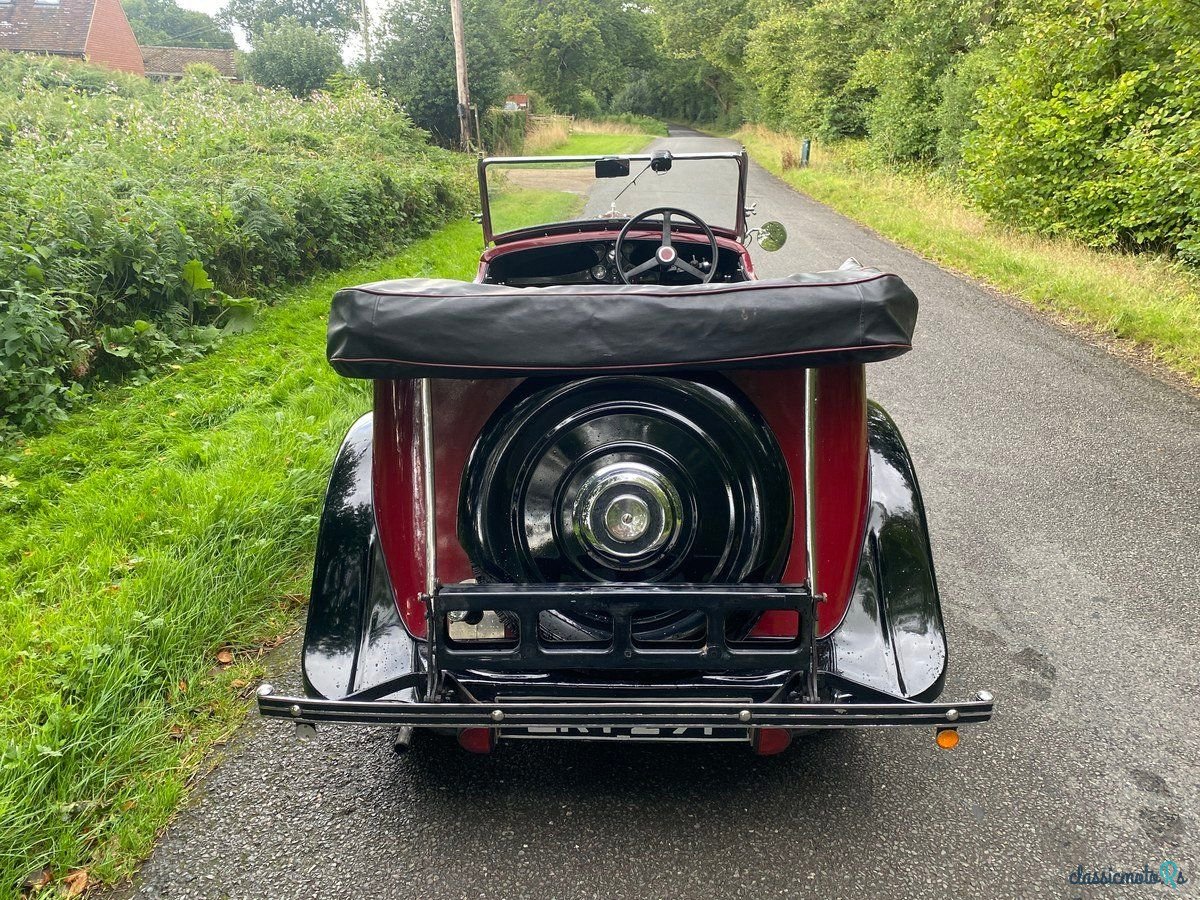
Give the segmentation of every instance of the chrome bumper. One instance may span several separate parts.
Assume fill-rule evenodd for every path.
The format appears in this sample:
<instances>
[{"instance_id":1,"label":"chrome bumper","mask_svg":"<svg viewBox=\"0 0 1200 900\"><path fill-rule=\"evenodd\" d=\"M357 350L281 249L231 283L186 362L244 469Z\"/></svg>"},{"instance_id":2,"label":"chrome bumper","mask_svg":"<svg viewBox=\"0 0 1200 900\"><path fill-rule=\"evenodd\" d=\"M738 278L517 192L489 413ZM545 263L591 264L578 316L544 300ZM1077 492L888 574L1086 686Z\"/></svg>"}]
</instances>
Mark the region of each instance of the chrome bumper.
<instances>
[{"instance_id":1,"label":"chrome bumper","mask_svg":"<svg viewBox=\"0 0 1200 900\"><path fill-rule=\"evenodd\" d=\"M307 724L329 723L449 729L479 728L528 729L579 728L715 729L748 728L822 729L912 726L949 728L985 722L992 717L994 701L985 691L965 703L745 703L718 701L661 702L657 701L448 703L383 700L331 700L277 695L269 684L260 687L257 705L262 716Z\"/></svg>"}]
</instances>

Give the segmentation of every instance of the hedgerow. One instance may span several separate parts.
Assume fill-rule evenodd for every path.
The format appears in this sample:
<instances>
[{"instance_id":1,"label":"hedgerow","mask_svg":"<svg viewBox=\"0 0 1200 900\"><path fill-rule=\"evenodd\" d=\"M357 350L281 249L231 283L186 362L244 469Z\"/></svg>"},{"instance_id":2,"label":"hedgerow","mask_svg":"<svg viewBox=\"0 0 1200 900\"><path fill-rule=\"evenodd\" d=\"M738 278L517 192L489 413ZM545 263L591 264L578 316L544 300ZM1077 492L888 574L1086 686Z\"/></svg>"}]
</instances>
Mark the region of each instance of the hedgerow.
<instances>
[{"instance_id":1,"label":"hedgerow","mask_svg":"<svg viewBox=\"0 0 1200 900\"><path fill-rule=\"evenodd\" d=\"M470 196L468 176L451 154L428 146L425 135L390 103L359 84L301 101L284 94L196 75L166 86L73 63L0 56L0 285L0 434L37 430L64 416L69 405L99 381L147 374L203 353L225 332L245 328L256 305L269 297L272 287L391 248L464 213Z\"/></svg>"},{"instance_id":2,"label":"hedgerow","mask_svg":"<svg viewBox=\"0 0 1200 900\"><path fill-rule=\"evenodd\" d=\"M1001 218L1045 233L1073 235L1094 246L1171 251L1200 266L1200 8L1189 0L1084 2L1077 0L1042 0L1020 20L1021 44L997 73L995 84L979 92L978 129L965 141L965 182L981 205Z\"/></svg>"},{"instance_id":3,"label":"hedgerow","mask_svg":"<svg viewBox=\"0 0 1200 900\"><path fill-rule=\"evenodd\" d=\"M663 21L662 46L673 62L705 75L696 92L733 100L742 120L827 144L862 141L876 163L905 170L926 165L959 182L966 196L993 219L1024 230L1074 238L1098 248L1161 253L1200 269L1200 2L1189 0L784 0L748 4L740 0L659 0L651 5ZM638 91L638 112L663 114L668 108L666 97Z\"/></svg>"}]
</instances>

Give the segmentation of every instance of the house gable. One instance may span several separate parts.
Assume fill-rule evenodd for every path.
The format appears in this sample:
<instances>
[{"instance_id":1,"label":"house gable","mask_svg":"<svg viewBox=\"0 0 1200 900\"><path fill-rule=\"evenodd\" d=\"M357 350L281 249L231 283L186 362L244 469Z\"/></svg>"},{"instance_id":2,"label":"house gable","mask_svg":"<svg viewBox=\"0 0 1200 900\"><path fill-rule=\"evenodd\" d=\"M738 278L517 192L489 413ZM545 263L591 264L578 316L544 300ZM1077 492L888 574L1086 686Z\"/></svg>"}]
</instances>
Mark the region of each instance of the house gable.
<instances>
[{"instance_id":1,"label":"house gable","mask_svg":"<svg viewBox=\"0 0 1200 900\"><path fill-rule=\"evenodd\" d=\"M91 24L85 46L85 56L88 61L111 68L144 76L145 71L141 50L119 0L95 0Z\"/></svg>"},{"instance_id":2,"label":"house gable","mask_svg":"<svg viewBox=\"0 0 1200 900\"><path fill-rule=\"evenodd\" d=\"M80 58L111 68L138 74L145 72L140 49L119 0L0 0L0 50L57 55Z\"/></svg>"}]
</instances>

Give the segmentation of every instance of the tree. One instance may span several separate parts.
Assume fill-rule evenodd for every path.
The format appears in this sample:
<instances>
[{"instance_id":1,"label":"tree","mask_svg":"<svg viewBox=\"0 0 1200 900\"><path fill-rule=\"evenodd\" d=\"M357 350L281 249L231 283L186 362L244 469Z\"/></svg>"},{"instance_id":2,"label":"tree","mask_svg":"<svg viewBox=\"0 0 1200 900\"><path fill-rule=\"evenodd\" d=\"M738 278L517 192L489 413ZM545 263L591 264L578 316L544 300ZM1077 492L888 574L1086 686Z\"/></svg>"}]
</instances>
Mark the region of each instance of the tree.
<instances>
[{"instance_id":1,"label":"tree","mask_svg":"<svg viewBox=\"0 0 1200 900\"><path fill-rule=\"evenodd\" d=\"M603 106L607 106L613 97L628 81L632 71L652 66L657 24L648 10L621 0L503 0L503 9L515 52L514 67L526 86L539 94L560 111L577 112L586 106L588 92Z\"/></svg>"},{"instance_id":2,"label":"tree","mask_svg":"<svg viewBox=\"0 0 1200 900\"><path fill-rule=\"evenodd\" d=\"M172 0L123 0L122 5L139 44L146 46L169 46L234 49L235 44L231 31L203 12L182 9Z\"/></svg>"},{"instance_id":3,"label":"tree","mask_svg":"<svg viewBox=\"0 0 1200 900\"><path fill-rule=\"evenodd\" d=\"M449 0L400 0L386 10L381 20L375 51L374 74L385 91L402 105L416 124L430 131L443 143L452 143L458 134L457 101ZM464 17L470 95L474 104L482 111L500 103L505 95L504 73L509 63L508 44L496 3L485 0L465 0Z\"/></svg>"},{"instance_id":4,"label":"tree","mask_svg":"<svg viewBox=\"0 0 1200 900\"><path fill-rule=\"evenodd\" d=\"M1200 264L1200 106L1200 7L1192 0L1106 0L1035 0L1017 21L1019 36L992 84L979 91L978 129L966 137L964 152L967 186L979 203L997 217L1039 231L1070 234L1096 246L1175 251L1194 265Z\"/></svg>"},{"instance_id":5,"label":"tree","mask_svg":"<svg viewBox=\"0 0 1200 900\"><path fill-rule=\"evenodd\" d=\"M285 18L274 24L266 24L256 37L254 51L246 57L246 68L249 79L264 86L283 88L298 97L304 97L325 86L330 78L343 69L338 43L332 34L324 32L290 18Z\"/></svg>"},{"instance_id":6,"label":"tree","mask_svg":"<svg viewBox=\"0 0 1200 900\"><path fill-rule=\"evenodd\" d=\"M633 76L614 97L610 105L610 111L617 114L628 113L673 121L706 122L728 121L730 96L722 85L727 76L701 59L680 59L664 56L655 66Z\"/></svg>"},{"instance_id":7,"label":"tree","mask_svg":"<svg viewBox=\"0 0 1200 900\"><path fill-rule=\"evenodd\" d=\"M746 77L754 87L759 107L754 111L770 125L793 129L811 136L829 138L863 135L866 127L866 104L870 97L870 88L852 81L859 58L879 46L879 30L892 0L816 0L810 3L799 0L779 0L750 32L746 48Z\"/></svg>"},{"instance_id":8,"label":"tree","mask_svg":"<svg viewBox=\"0 0 1200 900\"><path fill-rule=\"evenodd\" d=\"M360 8L359 0L230 0L221 15L223 21L240 26L251 36L252 41L268 26L288 19L333 36L339 45L344 42L348 34L360 30L358 19Z\"/></svg>"}]
</instances>

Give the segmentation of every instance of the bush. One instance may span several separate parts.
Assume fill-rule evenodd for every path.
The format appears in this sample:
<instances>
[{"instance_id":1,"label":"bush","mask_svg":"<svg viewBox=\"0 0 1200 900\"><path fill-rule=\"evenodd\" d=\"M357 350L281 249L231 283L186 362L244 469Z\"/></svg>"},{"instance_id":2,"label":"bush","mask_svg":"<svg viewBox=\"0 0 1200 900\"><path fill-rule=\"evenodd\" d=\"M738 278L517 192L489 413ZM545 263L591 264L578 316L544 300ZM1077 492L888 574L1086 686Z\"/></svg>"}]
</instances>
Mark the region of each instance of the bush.
<instances>
[{"instance_id":1,"label":"bush","mask_svg":"<svg viewBox=\"0 0 1200 900\"><path fill-rule=\"evenodd\" d=\"M468 175L452 155L427 146L425 136L389 104L359 84L337 98L319 94L309 103L262 89L189 76L167 87L74 63L41 61L0 54L0 265L0 434L44 428L96 381L145 374L205 350L222 332L245 327L255 296L322 268L339 266L394 246L465 212L470 194Z\"/></svg>"},{"instance_id":2,"label":"bush","mask_svg":"<svg viewBox=\"0 0 1200 900\"><path fill-rule=\"evenodd\" d=\"M968 136L977 126L977 115L982 102L980 91L994 81L1002 63L993 44L961 56L953 66L943 73L936 83L938 98L933 116L937 132L936 153L939 164L949 171L957 171L962 162L963 146Z\"/></svg>"},{"instance_id":3,"label":"bush","mask_svg":"<svg viewBox=\"0 0 1200 900\"><path fill-rule=\"evenodd\" d=\"M306 97L314 91L324 88L333 76L343 70L338 42L331 34L318 31L293 19L286 18L276 23L266 25L261 33L254 36L254 51L246 57L245 68L250 80L268 87L285 89L297 97Z\"/></svg>"},{"instance_id":4,"label":"bush","mask_svg":"<svg viewBox=\"0 0 1200 900\"><path fill-rule=\"evenodd\" d=\"M868 142L873 153L880 159L887 162L929 160L934 154L937 138L931 106L933 95L931 80L919 58L904 50L871 51L860 58L851 86L871 89L872 97L865 105Z\"/></svg>"},{"instance_id":5,"label":"bush","mask_svg":"<svg viewBox=\"0 0 1200 900\"><path fill-rule=\"evenodd\" d=\"M528 114L522 110L507 110L492 108L487 111L481 119L481 140L487 152L496 155L520 155L524 150Z\"/></svg>"},{"instance_id":6,"label":"bush","mask_svg":"<svg viewBox=\"0 0 1200 900\"><path fill-rule=\"evenodd\" d=\"M1130 0L1095 3L1072 0L1045 0L1022 22L1023 42L1000 74L996 85L983 92L978 129L966 141L967 184L981 205L1003 219L1045 232L1071 234L1094 246L1175 251L1194 263L1200 258L1200 18L1191 0L1166 0L1152 5Z\"/></svg>"}]
</instances>

